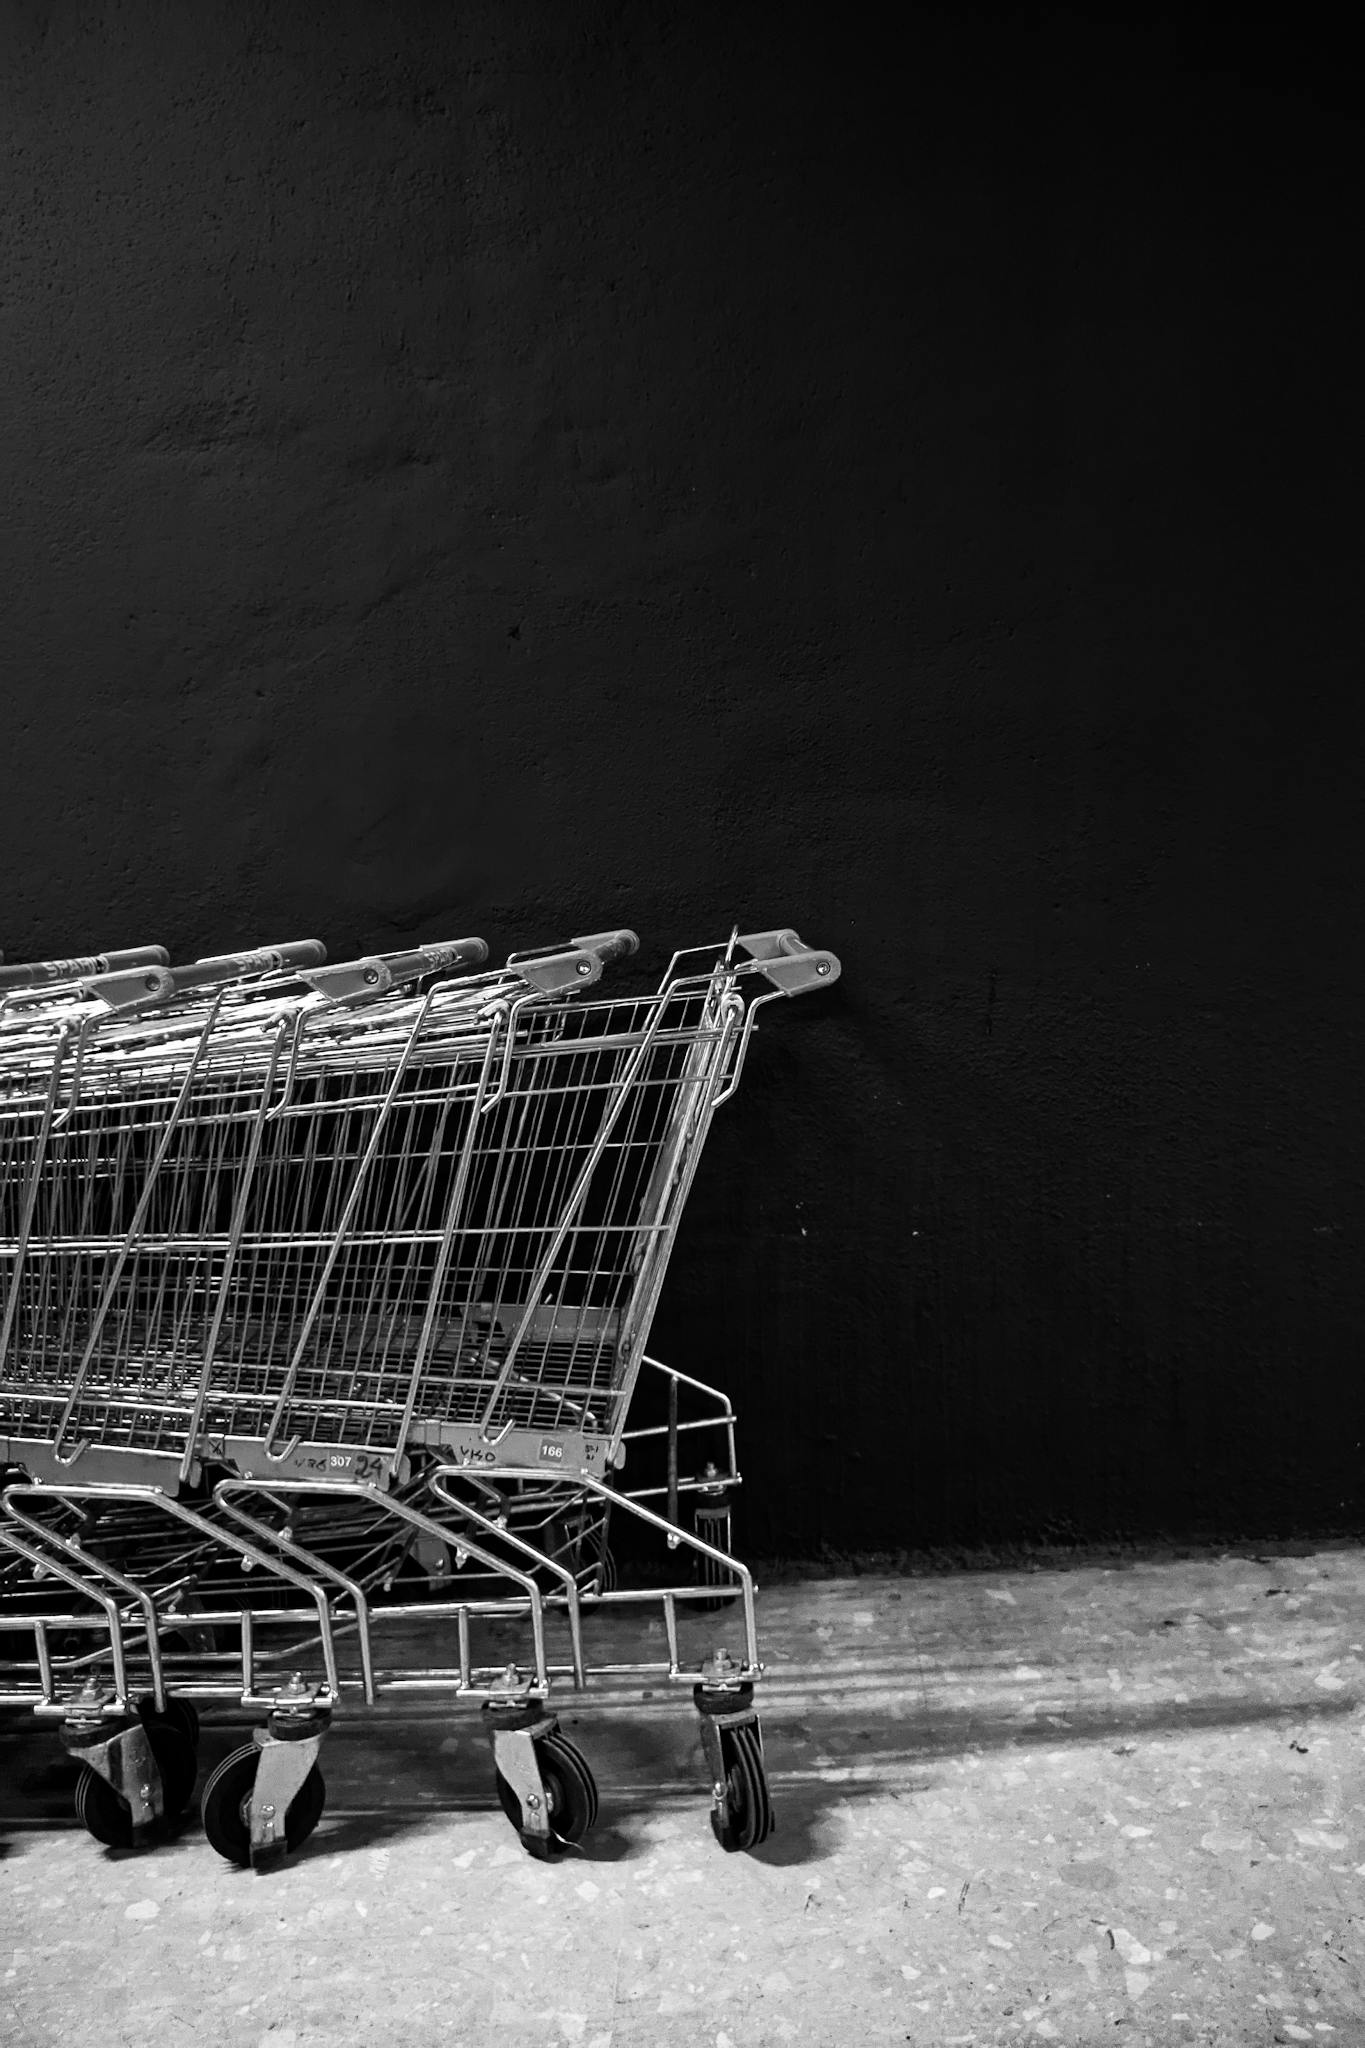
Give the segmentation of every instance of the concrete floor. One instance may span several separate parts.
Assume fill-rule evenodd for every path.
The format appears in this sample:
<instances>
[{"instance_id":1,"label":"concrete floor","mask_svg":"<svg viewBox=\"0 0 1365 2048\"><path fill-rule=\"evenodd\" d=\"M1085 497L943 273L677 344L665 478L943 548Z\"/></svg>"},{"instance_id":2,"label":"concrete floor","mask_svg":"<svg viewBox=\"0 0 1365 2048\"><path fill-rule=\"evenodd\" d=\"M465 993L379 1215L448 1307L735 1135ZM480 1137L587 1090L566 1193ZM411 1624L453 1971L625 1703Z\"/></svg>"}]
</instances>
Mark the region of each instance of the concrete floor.
<instances>
[{"instance_id":1,"label":"concrete floor","mask_svg":"<svg viewBox=\"0 0 1365 2048\"><path fill-rule=\"evenodd\" d=\"M222 1864L195 1826L140 1856L103 1852L70 1820L71 1769L50 1731L0 1715L0 2038L6 2048L194 2042L205 2048L323 2048L323 2044L581 2044L581 2048L757 2048L760 2043L1145 2043L1365 2043L1365 1551L1292 1557L1228 1556L1111 1568L823 1582L765 1588L759 1608L769 1662L765 1730L780 1831L754 1856L725 1856L710 1839L704 1771L687 1696L605 1691L563 1714L600 1778L602 1819L586 1850L548 1868L529 1860L491 1800L487 1751L473 1713L399 1694L378 1712L340 1715L322 1755L330 1802L319 1832L290 1865L263 1877ZM205 1724L205 1766L241 1739L242 1717L221 1712ZM728 1616L699 1624L723 1640Z\"/></svg>"}]
</instances>

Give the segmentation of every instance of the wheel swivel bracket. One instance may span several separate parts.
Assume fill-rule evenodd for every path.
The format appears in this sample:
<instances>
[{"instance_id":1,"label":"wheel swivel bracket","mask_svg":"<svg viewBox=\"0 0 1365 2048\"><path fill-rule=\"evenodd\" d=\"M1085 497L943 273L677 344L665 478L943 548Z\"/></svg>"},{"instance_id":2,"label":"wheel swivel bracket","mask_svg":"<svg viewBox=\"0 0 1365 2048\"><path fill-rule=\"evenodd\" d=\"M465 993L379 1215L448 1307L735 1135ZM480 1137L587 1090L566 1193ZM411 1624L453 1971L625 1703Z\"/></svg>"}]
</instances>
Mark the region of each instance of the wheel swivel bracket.
<instances>
[{"instance_id":1,"label":"wheel swivel bracket","mask_svg":"<svg viewBox=\"0 0 1365 2048\"><path fill-rule=\"evenodd\" d=\"M74 1718L66 1722L59 1731L63 1747L103 1779L128 1804L134 1845L140 1845L165 1814L161 1778L142 1719L137 1719L111 1733L104 1722Z\"/></svg>"},{"instance_id":2,"label":"wheel swivel bracket","mask_svg":"<svg viewBox=\"0 0 1365 2048\"><path fill-rule=\"evenodd\" d=\"M486 1704L483 1710L496 1770L515 1794L521 1809L521 1835L547 1844L553 1834L536 1744L559 1729L557 1716L545 1712L542 1702L530 1701L516 1705Z\"/></svg>"},{"instance_id":3,"label":"wheel swivel bracket","mask_svg":"<svg viewBox=\"0 0 1365 2048\"><path fill-rule=\"evenodd\" d=\"M276 1862L287 1852L286 1815L318 1760L323 1739L331 1722L324 1687L314 1692L295 1679L278 1694L267 1726L253 1730L253 1740L261 1752L250 1800L250 1850L252 1866L258 1870Z\"/></svg>"}]
</instances>

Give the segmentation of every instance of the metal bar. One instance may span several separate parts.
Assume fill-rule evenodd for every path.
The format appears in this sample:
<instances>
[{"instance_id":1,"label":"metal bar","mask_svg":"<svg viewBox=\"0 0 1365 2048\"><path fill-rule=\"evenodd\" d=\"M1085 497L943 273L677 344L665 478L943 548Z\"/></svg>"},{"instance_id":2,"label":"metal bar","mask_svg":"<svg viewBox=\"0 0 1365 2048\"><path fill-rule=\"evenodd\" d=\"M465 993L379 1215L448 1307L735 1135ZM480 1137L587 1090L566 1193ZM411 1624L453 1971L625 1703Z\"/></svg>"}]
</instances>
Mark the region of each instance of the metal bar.
<instances>
[{"instance_id":1,"label":"metal bar","mask_svg":"<svg viewBox=\"0 0 1365 2048\"><path fill-rule=\"evenodd\" d=\"M63 1450L63 1443L97 1347L101 1327L112 1302L116 1285L150 1205L160 1167L165 1158L179 1118L188 1099L194 1076L208 1039L219 1005L216 1001L211 1007L194 1054L189 1063L173 1110L164 1127L155 1157L148 1171L123 1247L116 1257L114 1270L106 1281L74 1383L57 1428L53 1449L58 1463L70 1466L86 1447L87 1440L81 1440L68 1456Z\"/></svg>"}]
</instances>

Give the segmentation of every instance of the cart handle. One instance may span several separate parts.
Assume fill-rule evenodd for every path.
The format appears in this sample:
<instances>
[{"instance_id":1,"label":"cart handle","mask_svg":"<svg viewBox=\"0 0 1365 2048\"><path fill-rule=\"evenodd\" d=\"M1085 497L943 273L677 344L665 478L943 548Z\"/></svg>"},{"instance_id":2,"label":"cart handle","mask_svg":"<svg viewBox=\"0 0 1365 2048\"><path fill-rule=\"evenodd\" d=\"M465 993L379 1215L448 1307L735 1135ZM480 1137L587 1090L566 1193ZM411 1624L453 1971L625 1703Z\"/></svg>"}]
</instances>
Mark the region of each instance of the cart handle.
<instances>
[{"instance_id":1,"label":"cart handle","mask_svg":"<svg viewBox=\"0 0 1365 2048\"><path fill-rule=\"evenodd\" d=\"M135 972L97 975L83 980L83 989L116 1010L149 1007L189 990L212 987L245 978L317 965L326 959L325 947L320 940L304 940L222 956L210 956L180 968L157 967Z\"/></svg>"},{"instance_id":2,"label":"cart handle","mask_svg":"<svg viewBox=\"0 0 1365 2048\"><path fill-rule=\"evenodd\" d=\"M627 928L619 928L569 940L567 947L562 943L550 947L540 946L513 952L507 956L507 967L523 971L528 963L563 956L571 949L590 952L604 965L633 954L639 949L639 939L635 932Z\"/></svg>"},{"instance_id":3,"label":"cart handle","mask_svg":"<svg viewBox=\"0 0 1365 2048\"><path fill-rule=\"evenodd\" d=\"M366 956L348 962L305 970L300 978L331 1001L383 994L398 984L411 982L431 974L448 972L463 966L478 966L488 959L488 945L480 938L473 937L444 942L425 942L408 951Z\"/></svg>"},{"instance_id":4,"label":"cart handle","mask_svg":"<svg viewBox=\"0 0 1365 2048\"><path fill-rule=\"evenodd\" d=\"M841 975L841 962L831 952L808 948L792 929L783 929L738 936L736 942L750 954L750 964L771 982L776 992L791 996L822 986L831 986Z\"/></svg>"},{"instance_id":5,"label":"cart handle","mask_svg":"<svg viewBox=\"0 0 1365 2048\"><path fill-rule=\"evenodd\" d=\"M637 934L628 927L572 938L572 947L594 954L603 965L611 964L619 960L633 956L639 949L640 942Z\"/></svg>"},{"instance_id":6,"label":"cart handle","mask_svg":"<svg viewBox=\"0 0 1365 2048\"><path fill-rule=\"evenodd\" d=\"M82 980L91 976L145 967L165 967L170 959L167 950L160 946L148 946L87 956L20 963L0 968L0 992Z\"/></svg>"},{"instance_id":7,"label":"cart handle","mask_svg":"<svg viewBox=\"0 0 1365 2048\"><path fill-rule=\"evenodd\" d=\"M626 927L571 940L569 946L557 949L514 953L508 956L507 966L539 994L556 995L591 987L600 979L605 965L634 953L640 944L637 935Z\"/></svg>"}]
</instances>

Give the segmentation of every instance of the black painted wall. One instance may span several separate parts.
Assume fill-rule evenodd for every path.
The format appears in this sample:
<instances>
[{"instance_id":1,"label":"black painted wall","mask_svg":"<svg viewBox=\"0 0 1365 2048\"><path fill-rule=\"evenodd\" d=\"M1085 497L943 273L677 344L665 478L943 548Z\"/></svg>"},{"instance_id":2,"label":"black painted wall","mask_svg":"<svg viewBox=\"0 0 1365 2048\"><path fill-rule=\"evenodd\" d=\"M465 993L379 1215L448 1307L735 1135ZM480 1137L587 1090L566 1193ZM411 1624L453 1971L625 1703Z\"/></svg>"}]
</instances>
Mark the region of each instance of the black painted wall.
<instances>
[{"instance_id":1,"label":"black painted wall","mask_svg":"<svg viewBox=\"0 0 1365 2048\"><path fill-rule=\"evenodd\" d=\"M1354 114L1328 58L1145 19L909 11L894 34L853 16L684 0L476 0L474 5L24 4L0 4L0 660L5 666L1 944L11 958L161 937L181 955L316 931L335 952L472 928L501 946L622 920L639 926L655 969L672 944L787 921L844 957L838 991L770 1014L743 1092L719 1122L655 1337L667 1356L726 1377L744 1412L750 1548L884 1547L1070 1533L1311 1530L1358 1520L1362 1455L1359 429Z\"/></svg>"}]
</instances>

